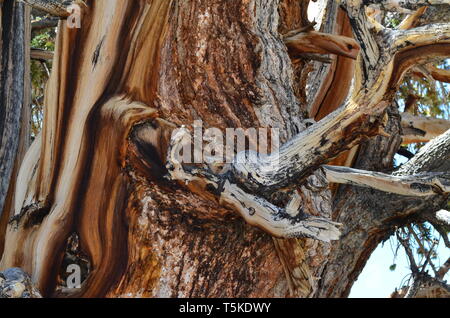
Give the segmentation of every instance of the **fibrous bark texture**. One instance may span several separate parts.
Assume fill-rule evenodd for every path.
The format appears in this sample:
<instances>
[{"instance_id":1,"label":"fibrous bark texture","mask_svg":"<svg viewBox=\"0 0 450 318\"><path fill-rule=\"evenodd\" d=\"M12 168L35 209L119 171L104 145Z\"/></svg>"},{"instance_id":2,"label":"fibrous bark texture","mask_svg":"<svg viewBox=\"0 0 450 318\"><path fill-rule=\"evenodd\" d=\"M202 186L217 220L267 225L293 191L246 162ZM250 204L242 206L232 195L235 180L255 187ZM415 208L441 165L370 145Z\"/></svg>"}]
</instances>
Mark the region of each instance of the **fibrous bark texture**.
<instances>
[{"instance_id":1,"label":"fibrous bark texture","mask_svg":"<svg viewBox=\"0 0 450 318\"><path fill-rule=\"evenodd\" d=\"M408 30L388 30L373 22L365 13L366 1L319 1L315 24L307 16L309 1L275 0L141 0L95 0L81 7L81 28L69 28L66 20L60 20L51 76L46 89L44 129L26 155L18 175L0 268L20 267L29 273L44 296L123 297L302 297L345 296L376 245L392 233L394 226L422 220L443 207L448 197L448 183L442 178L420 179L427 191L416 191L416 169L405 167L393 176L392 160L401 143L401 116L391 102L404 74L415 64L450 55L449 24L428 25ZM281 145L278 153L239 152L234 160L223 165L216 162L189 164L175 160L173 154L181 146L179 128L188 134L200 120L204 129L251 128L277 128ZM82 288L66 288L67 265L76 263L82 270ZM446 171L425 168L425 162L438 163L441 153L428 152L429 157L415 157L421 172ZM401 184L405 192L395 194L379 192L381 182ZM352 161L358 170L332 170L322 165ZM342 182L372 187L344 186L331 193L329 182ZM450 139L443 138L432 142L440 142L447 147ZM237 160L244 157L255 159L250 162Z\"/></svg>"},{"instance_id":2,"label":"fibrous bark texture","mask_svg":"<svg viewBox=\"0 0 450 318\"><path fill-rule=\"evenodd\" d=\"M28 146L28 118L30 97L29 54L30 31L29 10L24 4L12 1L0 1L0 111L0 232L4 233L9 216L10 207L14 190L14 181L22 158ZM0 233L0 253L3 251L4 235Z\"/></svg>"}]
</instances>

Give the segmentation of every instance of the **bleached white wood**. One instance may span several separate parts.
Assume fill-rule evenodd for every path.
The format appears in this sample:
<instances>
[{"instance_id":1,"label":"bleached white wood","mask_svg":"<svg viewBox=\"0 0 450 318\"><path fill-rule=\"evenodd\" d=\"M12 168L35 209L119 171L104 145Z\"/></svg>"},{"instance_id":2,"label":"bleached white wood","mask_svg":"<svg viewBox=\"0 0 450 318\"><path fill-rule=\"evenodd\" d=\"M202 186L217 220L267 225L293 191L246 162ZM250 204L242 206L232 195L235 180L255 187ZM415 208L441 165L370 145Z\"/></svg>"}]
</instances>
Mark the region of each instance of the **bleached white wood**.
<instances>
[{"instance_id":1,"label":"bleached white wood","mask_svg":"<svg viewBox=\"0 0 450 318\"><path fill-rule=\"evenodd\" d=\"M408 196L429 196L439 194L450 193L450 174L436 173L430 173L418 175L406 176L398 176L375 172L360 170L346 167L328 166L323 166L322 168L329 182L343 184L349 184L367 187L387 192Z\"/></svg>"}]
</instances>

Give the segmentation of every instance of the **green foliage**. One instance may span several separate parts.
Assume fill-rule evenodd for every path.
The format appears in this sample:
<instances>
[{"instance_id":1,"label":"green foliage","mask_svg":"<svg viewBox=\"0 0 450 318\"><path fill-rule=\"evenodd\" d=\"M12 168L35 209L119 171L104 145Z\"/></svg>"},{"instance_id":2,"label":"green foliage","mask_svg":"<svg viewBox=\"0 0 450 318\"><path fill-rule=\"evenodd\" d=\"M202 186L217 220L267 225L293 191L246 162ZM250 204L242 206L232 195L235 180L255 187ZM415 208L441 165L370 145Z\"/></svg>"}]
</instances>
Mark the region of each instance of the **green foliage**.
<instances>
[{"instance_id":1,"label":"green foliage","mask_svg":"<svg viewBox=\"0 0 450 318\"><path fill-rule=\"evenodd\" d=\"M32 102L31 109L31 137L35 138L42 128L44 103L44 97L45 85L49 77L52 65L52 61L40 61L32 60L31 65ZM34 49L39 49L51 51L55 51L55 31L52 29L45 29L38 32L33 32L31 42L31 47ZM36 20L40 20L39 16Z\"/></svg>"},{"instance_id":2,"label":"green foliage","mask_svg":"<svg viewBox=\"0 0 450 318\"><path fill-rule=\"evenodd\" d=\"M406 76L404 81L397 93L396 97L396 101L401 111L405 111L405 103L409 96L414 95L417 99L417 106L414 110L414 114L420 116L436 117L437 118L450 119L450 101L449 97L450 91L450 84L436 81L430 78L422 78L411 74ZM439 62L432 62L427 65L443 69L450 70L450 60L446 60ZM423 143L408 145L409 150L413 153L416 153L425 144Z\"/></svg>"},{"instance_id":3,"label":"green foliage","mask_svg":"<svg viewBox=\"0 0 450 318\"><path fill-rule=\"evenodd\" d=\"M429 76L424 78L419 76L412 71L406 77L396 95L396 102L399 107L400 112L404 111L407 104L408 97L414 96L416 102L416 106L408 109L407 111L419 116L438 117L436 118L450 119L450 101L448 97L450 92L450 86L449 84L436 81ZM419 270L428 272L433 275L439 268L440 264L438 249L440 244L442 245L443 239L441 235L448 235L448 233L438 233L431 224L426 223L424 224L416 224L409 227L397 230L397 235L401 235L407 241ZM431 61L425 66L418 66L419 73L426 73L426 67L435 67L448 70L450 69L450 60L443 61ZM419 143L408 145L408 150L415 154L426 144L424 143ZM392 238L393 243L398 249L401 245L396 238ZM398 254L394 253L394 260ZM447 208L450 210L450 201ZM407 284L411 284L409 280ZM392 265L390 269L392 272Z\"/></svg>"},{"instance_id":4,"label":"green foliage","mask_svg":"<svg viewBox=\"0 0 450 318\"><path fill-rule=\"evenodd\" d=\"M424 78L414 77L410 75L406 77L397 94L397 99L406 100L408 96L412 94L418 96L418 106L417 111L418 115L446 118L448 119L450 114L450 101L448 97L450 90L450 86L444 83ZM441 63L433 63L429 64L439 68L449 70L450 68L449 59Z\"/></svg>"},{"instance_id":5,"label":"green foliage","mask_svg":"<svg viewBox=\"0 0 450 318\"><path fill-rule=\"evenodd\" d=\"M54 35L55 37L54 31L45 30L39 32L34 35L31 41L31 47L36 48L53 51L55 48Z\"/></svg>"},{"instance_id":6,"label":"green foliage","mask_svg":"<svg viewBox=\"0 0 450 318\"><path fill-rule=\"evenodd\" d=\"M387 27L388 28L395 28L399 26L405 15L404 14L400 14L396 12L387 12L384 17L383 25Z\"/></svg>"}]
</instances>

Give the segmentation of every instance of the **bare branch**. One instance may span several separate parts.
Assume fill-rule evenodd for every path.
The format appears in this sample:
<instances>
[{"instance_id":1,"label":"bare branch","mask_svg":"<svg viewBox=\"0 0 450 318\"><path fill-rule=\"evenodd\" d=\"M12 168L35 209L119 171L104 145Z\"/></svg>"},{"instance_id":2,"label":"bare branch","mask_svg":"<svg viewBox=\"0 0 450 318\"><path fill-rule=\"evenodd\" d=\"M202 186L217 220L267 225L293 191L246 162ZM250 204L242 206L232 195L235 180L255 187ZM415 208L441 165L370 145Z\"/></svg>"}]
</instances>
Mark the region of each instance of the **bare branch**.
<instances>
[{"instance_id":1,"label":"bare branch","mask_svg":"<svg viewBox=\"0 0 450 318\"><path fill-rule=\"evenodd\" d=\"M385 30L370 24L360 1L346 1L344 6L349 16L356 39L364 48L358 58L354 86L350 97L342 107L319 122L308 128L282 147L278 157L271 156L259 157L255 154L247 154L253 157L254 164L244 164L232 165L233 173L241 184L246 184L253 190L271 187L274 191L301 181L321 165L326 163L343 151L347 150L358 143L362 135L371 136L382 134L379 129L382 114L393 98L394 94L404 75L412 66L419 62L423 62L432 57L444 57L450 55L450 25L444 24L436 24L405 31L398 30L394 31ZM279 159L280 164L274 165L275 159Z\"/></svg>"},{"instance_id":2,"label":"bare branch","mask_svg":"<svg viewBox=\"0 0 450 318\"><path fill-rule=\"evenodd\" d=\"M410 287L403 288L402 290L394 292L391 297L396 298L446 298L450 297L450 286L443 282L439 279L434 278L425 273L420 273L413 277L413 281Z\"/></svg>"},{"instance_id":3,"label":"bare branch","mask_svg":"<svg viewBox=\"0 0 450 318\"><path fill-rule=\"evenodd\" d=\"M441 280L443 280L445 276L448 272L450 269L450 258L448 258L446 262L439 268L437 278Z\"/></svg>"},{"instance_id":4,"label":"bare branch","mask_svg":"<svg viewBox=\"0 0 450 318\"><path fill-rule=\"evenodd\" d=\"M420 150L413 158L399 168L400 169L393 174L397 175L408 175L421 173L429 171L450 171L450 163L448 159L450 155L450 129L443 134L435 138L424 146Z\"/></svg>"},{"instance_id":5,"label":"bare branch","mask_svg":"<svg viewBox=\"0 0 450 318\"><path fill-rule=\"evenodd\" d=\"M292 216L288 207L284 209L277 207L265 200L247 193L234 184L232 184L227 180L224 185L220 197L221 203L233 206L249 224L259 227L275 237L282 238L305 237L313 238L321 241L328 242L339 239L340 235L339 224L323 218L314 217L304 214L299 214Z\"/></svg>"},{"instance_id":6,"label":"bare branch","mask_svg":"<svg viewBox=\"0 0 450 318\"><path fill-rule=\"evenodd\" d=\"M368 5L377 6L384 10L391 11L396 11L402 13L410 13L410 10L416 10L423 6L431 6L435 5L448 4L448 0L362 0L363 5Z\"/></svg>"},{"instance_id":7,"label":"bare branch","mask_svg":"<svg viewBox=\"0 0 450 318\"><path fill-rule=\"evenodd\" d=\"M362 186L396 194L408 196L418 196L420 197L446 193L450 193L450 174L438 173L432 173L413 176L394 176L381 173L354 169L353 168L333 166L323 166L322 168L329 182Z\"/></svg>"},{"instance_id":8,"label":"bare branch","mask_svg":"<svg viewBox=\"0 0 450 318\"><path fill-rule=\"evenodd\" d=\"M360 47L354 39L348 37L312 31L308 32L299 32L295 34L290 33L289 35L284 37L284 42L287 46L289 55L294 58L299 55L307 53L330 54L335 54L355 59L359 53Z\"/></svg>"},{"instance_id":9,"label":"bare branch","mask_svg":"<svg viewBox=\"0 0 450 318\"><path fill-rule=\"evenodd\" d=\"M443 282L438 279L434 278L429 275L425 273L421 273L415 277L414 276L414 281L413 286L410 287L411 293L409 290L405 298L420 298L424 297L433 298L446 298L450 297L450 286Z\"/></svg>"},{"instance_id":10,"label":"bare branch","mask_svg":"<svg viewBox=\"0 0 450 318\"><path fill-rule=\"evenodd\" d=\"M413 13L409 15L402 21L398 27L399 30L407 30L415 27L419 24L419 20L423 15L426 11L428 7L421 7Z\"/></svg>"},{"instance_id":11,"label":"bare branch","mask_svg":"<svg viewBox=\"0 0 450 318\"><path fill-rule=\"evenodd\" d=\"M446 23L441 24L433 24L427 25L409 30L397 30L393 31L392 38L393 36L392 44L390 51L392 55L407 49L428 46L438 44L450 44L450 25ZM442 57L450 57L450 52L448 49L446 54L440 55Z\"/></svg>"},{"instance_id":12,"label":"bare branch","mask_svg":"<svg viewBox=\"0 0 450 318\"><path fill-rule=\"evenodd\" d=\"M450 70L440 69L436 67L430 66L428 67L427 67L432 76L435 80L443 82L450 83Z\"/></svg>"},{"instance_id":13,"label":"bare branch","mask_svg":"<svg viewBox=\"0 0 450 318\"><path fill-rule=\"evenodd\" d=\"M52 60L54 56L54 52L50 51L43 50L39 49L32 49L31 52L31 59L40 60Z\"/></svg>"},{"instance_id":14,"label":"bare branch","mask_svg":"<svg viewBox=\"0 0 450 318\"><path fill-rule=\"evenodd\" d=\"M427 142L436 137L444 133L450 129L450 121L448 120L430 117L414 116L408 113L402 113L402 119L401 123L403 130L403 143L407 144L419 142Z\"/></svg>"},{"instance_id":15,"label":"bare branch","mask_svg":"<svg viewBox=\"0 0 450 318\"><path fill-rule=\"evenodd\" d=\"M450 230L450 212L449 212L445 210L439 210L439 211L431 213L427 213L422 216L423 220L430 223L434 228L441 236L443 240L446 247L450 249L450 241L448 237L448 233Z\"/></svg>"},{"instance_id":16,"label":"bare branch","mask_svg":"<svg viewBox=\"0 0 450 318\"><path fill-rule=\"evenodd\" d=\"M58 19L57 19L53 17L45 19L44 19L37 21L32 22L32 30L34 31L43 29L48 28L52 28L57 27L58 23Z\"/></svg>"},{"instance_id":17,"label":"bare branch","mask_svg":"<svg viewBox=\"0 0 450 318\"><path fill-rule=\"evenodd\" d=\"M427 9L425 13L421 16L419 20L418 25L419 26L432 23L449 23L450 21L450 3L447 2L446 4L435 5L427 7Z\"/></svg>"},{"instance_id":18,"label":"bare branch","mask_svg":"<svg viewBox=\"0 0 450 318\"><path fill-rule=\"evenodd\" d=\"M212 174L207 167L189 167L181 163L178 158L185 142L190 142L190 134L186 129L182 128L172 135L170 150L168 156L168 163L167 168L170 174L170 179L179 181L185 185L200 188L207 189L218 197L221 204L228 206L239 212L242 217L250 224L258 227L275 237L282 238L305 237L313 238L326 242L338 239L340 235L339 224L323 218L313 217L301 212L300 208L297 204L298 200L295 193L292 200L285 208L277 207L263 198L248 193L231 181L230 174L226 173L219 175Z\"/></svg>"},{"instance_id":19,"label":"bare branch","mask_svg":"<svg viewBox=\"0 0 450 318\"><path fill-rule=\"evenodd\" d=\"M429 263L433 270L436 275L437 275L437 271L434 265L431 261L431 257L433 250L435 246L434 241L431 247L428 252L427 250L423 244L422 240L420 239L415 231L410 224L407 227L409 231L413 236L415 240L419 246L421 252L426 258L424 263L422 266L422 272L424 272L426 267Z\"/></svg>"},{"instance_id":20,"label":"bare branch","mask_svg":"<svg viewBox=\"0 0 450 318\"><path fill-rule=\"evenodd\" d=\"M62 18L66 18L71 14L67 11L67 7L60 3L60 2L53 0L24 0L22 1L34 8L54 16Z\"/></svg>"},{"instance_id":21,"label":"bare branch","mask_svg":"<svg viewBox=\"0 0 450 318\"><path fill-rule=\"evenodd\" d=\"M397 238L399 242L400 242L404 249L409 261L411 270L413 274L413 276L419 274L419 269L415 261L414 256L409 244L409 238L407 239L402 238L398 232L397 234Z\"/></svg>"}]
</instances>

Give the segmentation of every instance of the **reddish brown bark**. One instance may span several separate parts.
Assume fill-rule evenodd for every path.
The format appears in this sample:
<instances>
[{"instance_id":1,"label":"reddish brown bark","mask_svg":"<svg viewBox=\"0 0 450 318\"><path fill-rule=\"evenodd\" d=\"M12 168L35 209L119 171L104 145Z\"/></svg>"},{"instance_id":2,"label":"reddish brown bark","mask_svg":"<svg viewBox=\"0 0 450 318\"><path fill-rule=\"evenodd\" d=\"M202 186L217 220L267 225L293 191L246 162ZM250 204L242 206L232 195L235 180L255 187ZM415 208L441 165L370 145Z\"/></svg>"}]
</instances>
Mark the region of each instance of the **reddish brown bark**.
<instances>
[{"instance_id":1,"label":"reddish brown bark","mask_svg":"<svg viewBox=\"0 0 450 318\"><path fill-rule=\"evenodd\" d=\"M66 20L60 22L52 74L47 91L44 129L23 162L15 192L14 217L6 230L6 247L0 263L0 268L20 267L29 272L44 296L128 297L274 297L345 296L375 246L391 232L393 224L411 221L410 210L398 214L374 215L373 205L365 209L363 191L344 189L335 206L326 183L316 169L363 139L379 134L382 113L405 71L411 64L411 54L444 54L449 44L424 46L412 52L406 50L395 59L396 67L390 68L385 78L392 79L391 86L362 93L346 108L349 126L330 125L329 136L343 136L339 142L323 138L318 141L328 151L301 175L303 183L298 185L302 208L311 215L343 221L346 236L339 242L325 243L310 239L275 239L266 233L245 223L230 207L222 206L217 197L201 188L168 180L165 164L172 130L183 125L190 127L195 120L203 120L205 128L279 127L283 144L305 129L307 116L320 120L336 109L347 97L355 65L352 59L339 57L316 78L319 82L308 96L305 92L310 72L318 67L305 58L292 62L280 34L311 24L306 15L307 1L220 0L152 1L97 0L88 2L82 13L82 29L68 29ZM358 165L375 170L391 168L392 157L399 142L396 112L389 112L391 138L377 139L364 146L374 153L369 164L358 155ZM351 25L344 11L330 0L320 31L352 37ZM70 261L83 265L83 284L80 290L64 289L65 266ZM358 84L375 85L384 78L380 67ZM280 191L269 200L284 204L287 194ZM364 217L355 213L355 204L363 213Z\"/></svg>"}]
</instances>

